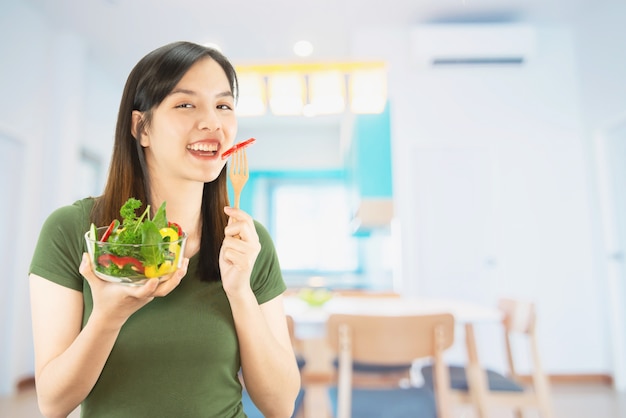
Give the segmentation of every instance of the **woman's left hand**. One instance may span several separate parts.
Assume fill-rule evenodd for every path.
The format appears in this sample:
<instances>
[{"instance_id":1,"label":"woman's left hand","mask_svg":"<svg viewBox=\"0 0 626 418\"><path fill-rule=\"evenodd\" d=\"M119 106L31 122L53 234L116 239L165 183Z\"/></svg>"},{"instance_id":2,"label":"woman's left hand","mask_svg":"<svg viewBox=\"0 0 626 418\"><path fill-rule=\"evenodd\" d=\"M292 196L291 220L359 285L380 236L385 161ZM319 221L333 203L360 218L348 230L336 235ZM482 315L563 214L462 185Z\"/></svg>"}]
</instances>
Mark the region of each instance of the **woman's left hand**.
<instances>
[{"instance_id":1,"label":"woman's left hand","mask_svg":"<svg viewBox=\"0 0 626 418\"><path fill-rule=\"evenodd\" d=\"M260 243L252 217L243 211L232 207L225 207L224 211L230 217L229 222L225 230L225 237L220 252L219 262L223 287L227 295L235 295L241 292L245 292L250 290L250 281L251 273L258 255L261 249Z\"/></svg>"}]
</instances>

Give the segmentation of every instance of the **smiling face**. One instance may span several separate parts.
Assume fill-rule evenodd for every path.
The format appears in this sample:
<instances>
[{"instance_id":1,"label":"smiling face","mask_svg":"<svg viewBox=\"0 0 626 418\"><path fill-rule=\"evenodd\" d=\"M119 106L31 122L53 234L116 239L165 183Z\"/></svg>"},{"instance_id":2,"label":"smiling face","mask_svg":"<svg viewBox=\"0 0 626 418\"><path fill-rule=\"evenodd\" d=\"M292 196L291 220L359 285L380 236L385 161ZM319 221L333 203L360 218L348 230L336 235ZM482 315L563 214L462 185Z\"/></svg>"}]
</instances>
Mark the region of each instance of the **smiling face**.
<instances>
[{"instance_id":1,"label":"smiling face","mask_svg":"<svg viewBox=\"0 0 626 418\"><path fill-rule=\"evenodd\" d=\"M209 182L216 179L227 161L221 159L221 154L233 145L237 130L234 99L227 76L221 66L211 58L204 58L194 64L159 105L153 110L151 120L141 133L136 132L144 115L138 111L133 111L133 136L139 139L144 151L151 180L156 182L160 179L185 180L200 182Z\"/></svg>"}]
</instances>

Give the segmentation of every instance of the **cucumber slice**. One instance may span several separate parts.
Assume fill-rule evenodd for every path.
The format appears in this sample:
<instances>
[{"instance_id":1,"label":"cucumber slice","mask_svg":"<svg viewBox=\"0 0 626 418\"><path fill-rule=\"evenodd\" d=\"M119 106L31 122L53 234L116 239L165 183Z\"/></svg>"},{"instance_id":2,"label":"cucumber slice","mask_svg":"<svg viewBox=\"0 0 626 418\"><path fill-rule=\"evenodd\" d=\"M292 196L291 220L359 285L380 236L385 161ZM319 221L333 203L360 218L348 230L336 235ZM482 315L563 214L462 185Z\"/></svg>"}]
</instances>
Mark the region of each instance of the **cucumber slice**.
<instances>
[{"instance_id":1,"label":"cucumber slice","mask_svg":"<svg viewBox=\"0 0 626 418\"><path fill-rule=\"evenodd\" d=\"M97 230L96 225L92 223L89 231L88 238L92 241L91 246L89 249L90 255L94 256L96 249L97 234Z\"/></svg>"},{"instance_id":2,"label":"cucumber slice","mask_svg":"<svg viewBox=\"0 0 626 418\"><path fill-rule=\"evenodd\" d=\"M95 225L95 224L92 223L90 227L89 236L90 239L94 241L97 241L97 229Z\"/></svg>"}]
</instances>

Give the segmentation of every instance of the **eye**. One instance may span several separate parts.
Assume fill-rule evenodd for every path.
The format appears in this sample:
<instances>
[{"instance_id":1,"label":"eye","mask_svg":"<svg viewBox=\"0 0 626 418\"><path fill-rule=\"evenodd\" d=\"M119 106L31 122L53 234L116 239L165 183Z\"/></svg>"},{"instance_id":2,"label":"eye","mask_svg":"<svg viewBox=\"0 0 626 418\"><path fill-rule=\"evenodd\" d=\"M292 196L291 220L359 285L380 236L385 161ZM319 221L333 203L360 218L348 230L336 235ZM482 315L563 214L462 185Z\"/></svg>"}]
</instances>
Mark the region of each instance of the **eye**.
<instances>
[{"instance_id":1,"label":"eye","mask_svg":"<svg viewBox=\"0 0 626 418\"><path fill-rule=\"evenodd\" d=\"M217 106L218 109L223 110L232 110L232 106L231 106L227 104L221 104Z\"/></svg>"},{"instance_id":2,"label":"eye","mask_svg":"<svg viewBox=\"0 0 626 418\"><path fill-rule=\"evenodd\" d=\"M178 105L174 106L177 108L193 108L193 105L189 103L183 103Z\"/></svg>"}]
</instances>

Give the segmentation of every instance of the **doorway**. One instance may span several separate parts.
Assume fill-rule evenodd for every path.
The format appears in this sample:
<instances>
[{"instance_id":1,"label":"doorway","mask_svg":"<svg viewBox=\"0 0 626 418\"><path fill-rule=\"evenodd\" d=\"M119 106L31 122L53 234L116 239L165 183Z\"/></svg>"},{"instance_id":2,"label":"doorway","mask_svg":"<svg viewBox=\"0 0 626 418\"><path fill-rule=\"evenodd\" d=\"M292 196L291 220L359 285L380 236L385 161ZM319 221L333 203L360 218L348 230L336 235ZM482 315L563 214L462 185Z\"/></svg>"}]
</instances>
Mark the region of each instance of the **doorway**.
<instances>
[{"instance_id":1,"label":"doorway","mask_svg":"<svg viewBox=\"0 0 626 418\"><path fill-rule=\"evenodd\" d=\"M616 122L600 131L596 138L597 165L598 169L598 185L600 193L604 238L604 248L606 252L606 263L610 326L614 385L615 389L621 392L626 392L626 272L624 264L626 256L626 114Z\"/></svg>"},{"instance_id":2,"label":"doorway","mask_svg":"<svg viewBox=\"0 0 626 418\"><path fill-rule=\"evenodd\" d=\"M0 347L0 395L12 393L14 386L12 368L12 357L14 346L13 341L15 297L17 284L15 278L17 273L15 264L16 244L17 239L0 239L0 265L4 266L1 279L2 283L2 291L0 291ZM15 174L23 171L25 154L24 144L14 136L0 129L0 167L2 167L2 175L0 175L0 219L8 220L8 224L17 225L20 218L20 205L23 186L21 181L22 177Z\"/></svg>"}]
</instances>

